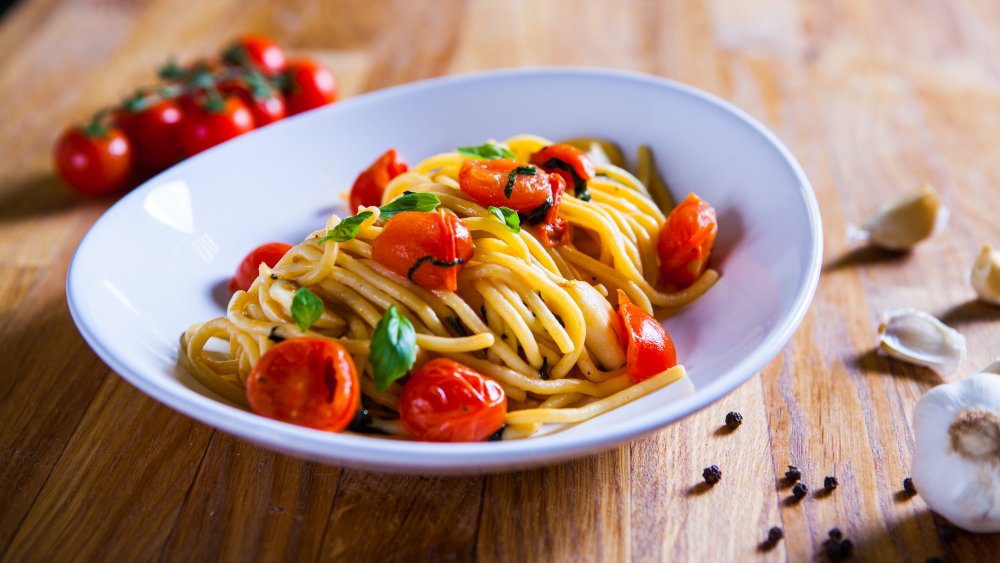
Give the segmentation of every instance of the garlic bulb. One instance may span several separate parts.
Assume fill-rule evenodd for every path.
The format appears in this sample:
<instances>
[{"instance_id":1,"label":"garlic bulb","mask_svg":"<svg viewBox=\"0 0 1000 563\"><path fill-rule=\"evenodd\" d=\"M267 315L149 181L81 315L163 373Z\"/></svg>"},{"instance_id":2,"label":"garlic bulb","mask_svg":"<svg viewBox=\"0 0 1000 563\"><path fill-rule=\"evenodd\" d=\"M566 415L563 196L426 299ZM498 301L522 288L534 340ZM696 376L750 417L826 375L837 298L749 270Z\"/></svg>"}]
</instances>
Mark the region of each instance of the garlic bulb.
<instances>
[{"instance_id":1,"label":"garlic bulb","mask_svg":"<svg viewBox=\"0 0 1000 563\"><path fill-rule=\"evenodd\" d=\"M941 374L951 373L961 365L966 355L966 339L962 334L949 327L933 316L925 312L911 309L900 309L886 312L879 327L880 346L889 356L905 361L930 368Z\"/></svg>"},{"instance_id":2,"label":"garlic bulb","mask_svg":"<svg viewBox=\"0 0 1000 563\"><path fill-rule=\"evenodd\" d=\"M971 274L971 284L976 291L980 299L988 303L1000 305L1000 252L991 249L989 245L984 246L973 267Z\"/></svg>"},{"instance_id":3,"label":"garlic bulb","mask_svg":"<svg viewBox=\"0 0 1000 563\"><path fill-rule=\"evenodd\" d=\"M918 403L913 414L915 449L911 474L917 489L930 508L965 530L983 533L1000 532L1000 377L995 373L984 372L975 374L957 383L940 385L928 392ZM994 364L1000 372L1000 361Z\"/></svg>"},{"instance_id":4,"label":"garlic bulb","mask_svg":"<svg viewBox=\"0 0 1000 563\"><path fill-rule=\"evenodd\" d=\"M910 248L944 228L948 218L948 210L941 203L937 192L928 184L923 184L920 188L893 201L880 208L878 212L864 223L860 229L853 228L849 236L853 240L867 242L884 248L896 250L905 250Z\"/></svg>"}]
</instances>

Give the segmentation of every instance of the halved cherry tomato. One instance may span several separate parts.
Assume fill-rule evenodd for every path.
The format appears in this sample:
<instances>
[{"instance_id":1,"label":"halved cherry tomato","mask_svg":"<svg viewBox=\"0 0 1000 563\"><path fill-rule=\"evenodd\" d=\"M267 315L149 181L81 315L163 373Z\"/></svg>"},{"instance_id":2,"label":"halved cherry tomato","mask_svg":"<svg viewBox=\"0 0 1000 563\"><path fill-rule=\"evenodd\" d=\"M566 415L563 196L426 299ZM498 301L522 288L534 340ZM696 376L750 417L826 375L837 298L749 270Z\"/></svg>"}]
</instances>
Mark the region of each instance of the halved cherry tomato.
<instances>
[{"instance_id":1,"label":"halved cherry tomato","mask_svg":"<svg viewBox=\"0 0 1000 563\"><path fill-rule=\"evenodd\" d=\"M182 145L188 155L193 155L235 137L254 129L254 123L252 115L246 105L238 98L231 96L224 99L221 106L216 108L206 104L198 105L189 110L182 123L181 132Z\"/></svg>"},{"instance_id":2,"label":"halved cherry tomato","mask_svg":"<svg viewBox=\"0 0 1000 563\"><path fill-rule=\"evenodd\" d=\"M389 149L356 178L350 193L350 211L356 211L359 206L377 206L381 205L385 188L392 179L399 175L408 171L408 164L399 157L395 149Z\"/></svg>"},{"instance_id":3,"label":"halved cherry tomato","mask_svg":"<svg viewBox=\"0 0 1000 563\"><path fill-rule=\"evenodd\" d=\"M399 404L400 417L404 426L417 440L439 442L464 442L483 441L503 426L508 408L504 390L497 382L465 365L446 358L435 358L412 371L400 397Z\"/></svg>"},{"instance_id":4,"label":"halved cherry tomato","mask_svg":"<svg viewBox=\"0 0 1000 563\"><path fill-rule=\"evenodd\" d=\"M453 291L457 290L457 279L461 266L474 255L470 232L461 219L440 207L432 212L402 212L390 218L373 242L371 255L376 261L397 274L408 278L424 288Z\"/></svg>"},{"instance_id":5,"label":"halved cherry tomato","mask_svg":"<svg viewBox=\"0 0 1000 563\"><path fill-rule=\"evenodd\" d=\"M180 137L181 122L183 117L180 105L177 101L166 99L136 113L125 111L117 115L116 122L128 137L133 150L136 169L143 174L150 175L161 171L183 159L184 153Z\"/></svg>"},{"instance_id":6,"label":"halved cherry tomato","mask_svg":"<svg viewBox=\"0 0 1000 563\"><path fill-rule=\"evenodd\" d=\"M316 338L293 338L277 344L262 356L252 369L246 382L247 399L254 413L298 425L334 432L338 432L346 428L354 418L360 403L360 384L353 360L345 348L337 342Z\"/></svg>"},{"instance_id":7,"label":"halved cherry tomato","mask_svg":"<svg viewBox=\"0 0 1000 563\"><path fill-rule=\"evenodd\" d=\"M284 98L280 91L264 83L259 83L254 86L250 86L244 80L235 80L225 82L219 86L221 92L238 97L247 107L252 114L255 128L259 128L282 119L287 116L287 110Z\"/></svg>"},{"instance_id":8,"label":"halved cherry tomato","mask_svg":"<svg viewBox=\"0 0 1000 563\"><path fill-rule=\"evenodd\" d=\"M265 36L257 34L250 34L242 37L233 42L223 53L223 57L228 63L253 67L267 74L277 74L284 70L286 62L285 54L279 46L272 40Z\"/></svg>"},{"instance_id":9,"label":"halved cherry tomato","mask_svg":"<svg viewBox=\"0 0 1000 563\"><path fill-rule=\"evenodd\" d=\"M285 69L285 75L289 81L285 94L288 110L292 115L316 108L335 102L338 98L338 87L336 79L330 70L316 61L309 59L299 59L288 64Z\"/></svg>"},{"instance_id":10,"label":"halved cherry tomato","mask_svg":"<svg viewBox=\"0 0 1000 563\"><path fill-rule=\"evenodd\" d=\"M680 288L688 287L696 281L706 268L718 230L715 208L691 192L686 200L673 209L668 217L659 237L658 246L661 274L663 280Z\"/></svg>"},{"instance_id":11,"label":"halved cherry tomato","mask_svg":"<svg viewBox=\"0 0 1000 563\"><path fill-rule=\"evenodd\" d=\"M247 291L259 274L259 264L264 263L273 268L281 258L293 247L289 244L277 242L273 242L259 246L248 254L241 262L237 268L236 272L229 282L229 288L232 293L238 290Z\"/></svg>"},{"instance_id":12,"label":"halved cherry tomato","mask_svg":"<svg viewBox=\"0 0 1000 563\"><path fill-rule=\"evenodd\" d=\"M87 195L103 195L114 192L125 187L128 183L133 164L133 151L126 135L119 128L94 129L75 127L65 130L54 147L54 158L57 171L68 184L77 191Z\"/></svg>"},{"instance_id":13,"label":"halved cherry tomato","mask_svg":"<svg viewBox=\"0 0 1000 563\"><path fill-rule=\"evenodd\" d=\"M466 160L460 169L459 180L461 190L482 206L504 206L520 213L530 213L546 203L552 195L552 191L548 174L533 166L527 166L512 159L497 159L493 160Z\"/></svg>"},{"instance_id":14,"label":"halved cherry tomato","mask_svg":"<svg viewBox=\"0 0 1000 563\"><path fill-rule=\"evenodd\" d=\"M575 196L580 196L586 192L586 182L594 177L595 169L591 161L584 151L570 145L557 144L547 146L531 155L531 163L549 172L562 176L568 186L573 186Z\"/></svg>"},{"instance_id":15,"label":"halved cherry tomato","mask_svg":"<svg viewBox=\"0 0 1000 563\"><path fill-rule=\"evenodd\" d=\"M676 352L672 339L659 321L638 306L633 305L625 293L619 289L618 294L619 303L618 314L622 322L623 332L619 337L626 350L627 373L632 381L637 383L677 365Z\"/></svg>"},{"instance_id":16,"label":"halved cherry tomato","mask_svg":"<svg viewBox=\"0 0 1000 563\"><path fill-rule=\"evenodd\" d=\"M537 238L541 241L544 246L550 248L556 247L569 241L570 226L566 220L558 216L559 206L566 188L565 180L559 174L549 174L549 180L553 202L546 215L543 223L535 225L533 229Z\"/></svg>"}]
</instances>

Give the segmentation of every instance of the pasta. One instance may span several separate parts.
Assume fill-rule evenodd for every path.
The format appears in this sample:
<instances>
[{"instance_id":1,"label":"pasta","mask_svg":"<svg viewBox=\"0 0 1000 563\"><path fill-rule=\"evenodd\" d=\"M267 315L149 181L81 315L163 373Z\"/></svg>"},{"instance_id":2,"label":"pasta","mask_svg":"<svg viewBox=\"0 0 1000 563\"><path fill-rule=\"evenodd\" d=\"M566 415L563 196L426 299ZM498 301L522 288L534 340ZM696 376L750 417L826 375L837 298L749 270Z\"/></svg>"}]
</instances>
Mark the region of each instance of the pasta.
<instances>
[{"instance_id":1,"label":"pasta","mask_svg":"<svg viewBox=\"0 0 1000 563\"><path fill-rule=\"evenodd\" d=\"M273 267L263 264L248 290L234 292L224 316L191 326L181 337L180 360L202 385L235 403L247 406L247 379L264 354L283 341L301 336L337 342L349 353L358 372L363 405L374 417L377 430L406 438L406 426L396 423L405 379L396 379L380 390L376 384L372 355L374 331L392 307L413 324L417 366L435 357L449 358L497 382L507 398L504 439L530 436L546 424L574 423L590 419L685 377L684 367L676 365L637 382L630 370L628 345L622 343L615 306L620 299L651 315L655 308L677 308L695 300L718 280L718 272L704 268L687 288L663 291L657 245L666 217L651 199L646 186L627 170L606 162L594 162L595 173L586 183L587 199L566 191L558 204L558 216L569 225L563 244L550 245L526 224L516 232L497 212L462 189L460 174L469 157L457 151L431 156L393 178L385 187L380 206L366 206L353 219L357 235L340 243L328 236L345 222L335 215L321 228L287 251ZM456 271L457 290L429 289L414 281L413 272L422 267L419 259L404 276L374 257L380 250L376 241L394 220L384 221L385 206L409 194L431 194L467 228L472 246L469 260L426 258L436 267ZM510 151L518 162L526 162L554 142L526 134L489 145ZM304 331L291 312L299 289L306 288L321 300L322 310ZM517 178L515 172L510 172L508 192Z\"/></svg>"}]
</instances>

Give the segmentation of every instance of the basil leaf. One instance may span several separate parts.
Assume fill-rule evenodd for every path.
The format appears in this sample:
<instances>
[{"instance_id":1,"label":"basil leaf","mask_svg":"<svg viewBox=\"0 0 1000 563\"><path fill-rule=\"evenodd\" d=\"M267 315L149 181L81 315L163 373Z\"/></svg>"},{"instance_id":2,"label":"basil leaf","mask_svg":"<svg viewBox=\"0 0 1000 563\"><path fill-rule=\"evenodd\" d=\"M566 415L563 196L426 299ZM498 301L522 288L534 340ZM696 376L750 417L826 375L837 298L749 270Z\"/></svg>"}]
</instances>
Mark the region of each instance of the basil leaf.
<instances>
[{"instance_id":1,"label":"basil leaf","mask_svg":"<svg viewBox=\"0 0 1000 563\"><path fill-rule=\"evenodd\" d=\"M517 156L507 148L489 143L487 143L479 146L457 147L456 152L467 157L489 160L504 158L514 159Z\"/></svg>"},{"instance_id":2,"label":"basil leaf","mask_svg":"<svg viewBox=\"0 0 1000 563\"><path fill-rule=\"evenodd\" d=\"M415 362L417 349L416 344L415 331L410 321L400 313L395 305L390 305L380 321L376 325L372 336L369 359L372 366L375 386L378 391L384 391L394 381L406 375Z\"/></svg>"},{"instance_id":3,"label":"basil leaf","mask_svg":"<svg viewBox=\"0 0 1000 563\"><path fill-rule=\"evenodd\" d=\"M537 169L531 166L518 166L508 174L508 180L504 190L504 194L507 199L510 199L515 183L517 175L524 175L533 176L537 174Z\"/></svg>"},{"instance_id":4,"label":"basil leaf","mask_svg":"<svg viewBox=\"0 0 1000 563\"><path fill-rule=\"evenodd\" d=\"M300 331L304 332L314 324L322 315L324 309L324 305L322 300L307 288L300 288L295 292L291 306L291 313L294 320Z\"/></svg>"},{"instance_id":5,"label":"basil leaf","mask_svg":"<svg viewBox=\"0 0 1000 563\"><path fill-rule=\"evenodd\" d=\"M516 234L520 232L520 219L517 212L507 207L501 207L489 206L488 211L505 225L511 232Z\"/></svg>"},{"instance_id":6,"label":"basil leaf","mask_svg":"<svg viewBox=\"0 0 1000 563\"><path fill-rule=\"evenodd\" d=\"M326 235L316 241L321 244L330 240L340 243L349 241L357 236L360 225L374 214L370 211L365 211L356 215L347 217L340 222L334 229L328 231Z\"/></svg>"},{"instance_id":7,"label":"basil leaf","mask_svg":"<svg viewBox=\"0 0 1000 563\"><path fill-rule=\"evenodd\" d=\"M429 193L420 193L410 192L399 197L387 204L380 207L380 218L388 219L397 214L406 211L419 211L423 212L432 211L438 207L441 203L436 195Z\"/></svg>"}]
</instances>

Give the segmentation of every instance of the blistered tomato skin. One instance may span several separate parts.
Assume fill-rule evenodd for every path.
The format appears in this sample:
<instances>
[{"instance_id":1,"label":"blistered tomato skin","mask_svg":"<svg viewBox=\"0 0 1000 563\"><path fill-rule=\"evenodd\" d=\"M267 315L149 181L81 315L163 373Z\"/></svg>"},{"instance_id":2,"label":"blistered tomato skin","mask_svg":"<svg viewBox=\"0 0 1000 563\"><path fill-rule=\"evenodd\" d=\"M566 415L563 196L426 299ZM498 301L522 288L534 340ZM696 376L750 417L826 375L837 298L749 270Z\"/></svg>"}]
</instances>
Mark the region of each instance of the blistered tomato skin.
<instances>
[{"instance_id":1,"label":"blistered tomato skin","mask_svg":"<svg viewBox=\"0 0 1000 563\"><path fill-rule=\"evenodd\" d=\"M661 263L660 268L663 281L679 288L686 288L695 282L706 269L716 237L718 229L716 213L714 207L692 193L671 212L660 234L658 245L658 251Z\"/></svg>"},{"instance_id":2,"label":"blistered tomato skin","mask_svg":"<svg viewBox=\"0 0 1000 563\"><path fill-rule=\"evenodd\" d=\"M624 292L618 289L619 307L618 312L623 329L621 340L626 349L627 373L633 382L638 383L677 365L676 350L673 342L666 330L657 319L639 307L632 304Z\"/></svg>"},{"instance_id":3,"label":"blistered tomato skin","mask_svg":"<svg viewBox=\"0 0 1000 563\"><path fill-rule=\"evenodd\" d=\"M357 177L351 189L349 201L351 211L355 213L360 206L380 206L387 186L394 178L408 171L408 165L397 153L396 149L389 149Z\"/></svg>"},{"instance_id":4,"label":"blistered tomato skin","mask_svg":"<svg viewBox=\"0 0 1000 563\"><path fill-rule=\"evenodd\" d=\"M459 183L462 191L484 207L490 206L507 207L519 213L528 213L543 205L552 195L548 174L542 170L511 159L496 159L492 160L466 160L459 171ZM525 172L531 169L531 173L517 173L518 168Z\"/></svg>"},{"instance_id":5,"label":"blistered tomato skin","mask_svg":"<svg viewBox=\"0 0 1000 563\"><path fill-rule=\"evenodd\" d=\"M507 402L504 390L497 382L465 365L446 358L435 358L412 371L400 397L399 410L404 427L416 440L438 442L470 442L483 441L498 431L506 420Z\"/></svg>"},{"instance_id":6,"label":"blistered tomato skin","mask_svg":"<svg viewBox=\"0 0 1000 563\"><path fill-rule=\"evenodd\" d=\"M458 285L457 281L460 270L473 254L471 234L463 221L442 208L429 212L419 212L411 211L400 213L389 219L373 242L372 253L374 260L398 275L405 277L427 289L456 291Z\"/></svg>"}]
</instances>

